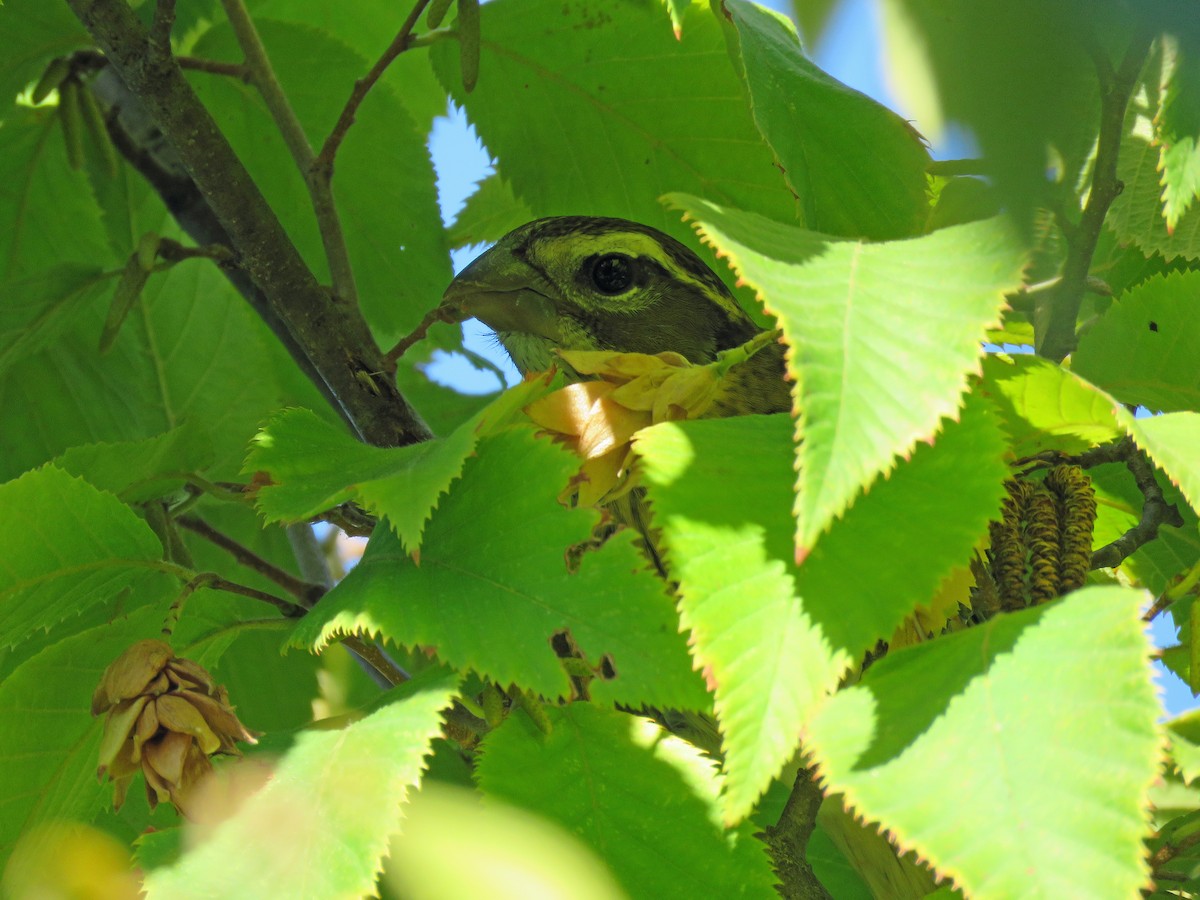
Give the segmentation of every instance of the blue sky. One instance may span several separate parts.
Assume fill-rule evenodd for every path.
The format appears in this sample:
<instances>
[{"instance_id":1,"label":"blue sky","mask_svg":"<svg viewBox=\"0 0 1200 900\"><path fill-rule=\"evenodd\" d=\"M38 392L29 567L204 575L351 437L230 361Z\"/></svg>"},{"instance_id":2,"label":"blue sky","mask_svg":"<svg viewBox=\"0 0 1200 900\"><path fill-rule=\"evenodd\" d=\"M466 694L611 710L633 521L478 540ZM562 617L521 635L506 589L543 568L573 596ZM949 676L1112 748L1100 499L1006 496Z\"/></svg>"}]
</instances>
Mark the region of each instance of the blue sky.
<instances>
[{"instance_id":1,"label":"blue sky","mask_svg":"<svg viewBox=\"0 0 1200 900\"><path fill-rule=\"evenodd\" d=\"M886 78L878 0L841 0L811 54L818 65L837 79L911 118L890 88ZM436 120L429 144L438 175L438 188L443 218L450 223L480 180L491 172L490 160L462 113L452 108L447 117ZM430 376L461 391L476 393L495 391L499 386L494 375L475 369L464 357L441 354L429 367ZM489 359L508 374L510 385L520 378L490 332L474 319L464 324L465 344L473 351ZM1198 705L1196 698L1180 679L1160 667L1159 678L1168 710L1174 715ZM932 147L935 158L959 158L976 153L970 136L949 122L943 137ZM1151 630L1155 641L1160 647L1178 643L1176 631L1168 616L1160 616ZM454 254L454 268L458 271L483 249L475 246ZM791 5L785 0L769 0L764 4L788 12ZM921 121L914 123L921 131Z\"/></svg>"}]
</instances>

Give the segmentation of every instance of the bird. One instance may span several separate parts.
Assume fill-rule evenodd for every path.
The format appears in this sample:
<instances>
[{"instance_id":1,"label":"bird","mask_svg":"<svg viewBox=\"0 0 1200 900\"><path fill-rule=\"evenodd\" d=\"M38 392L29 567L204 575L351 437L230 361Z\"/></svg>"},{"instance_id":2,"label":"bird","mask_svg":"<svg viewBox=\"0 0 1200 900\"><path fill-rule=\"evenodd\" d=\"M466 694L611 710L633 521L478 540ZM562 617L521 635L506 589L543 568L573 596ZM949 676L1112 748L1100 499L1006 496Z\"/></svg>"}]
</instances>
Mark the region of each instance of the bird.
<instances>
[{"instance_id":1,"label":"bird","mask_svg":"<svg viewBox=\"0 0 1200 900\"><path fill-rule=\"evenodd\" d=\"M571 382L585 379L556 350L593 350L654 355L672 351L695 365L714 363L722 352L740 347L763 333L715 272L684 244L657 229L625 219L589 216L562 216L536 219L511 231L459 273L446 290L441 306L477 318L492 329L522 375L558 368ZM791 412L792 403L782 342L770 341L746 360L729 368L720 379L720 391L703 415L710 417ZM603 503L613 526L631 526L640 536L639 545L660 577L673 582L658 545L659 536L648 518L644 488L639 487ZM722 739L713 717L690 710L663 710L647 707L639 711L719 760ZM603 527L597 530L595 544L602 544L614 531ZM587 697L586 683L573 679L579 697Z\"/></svg>"},{"instance_id":2,"label":"bird","mask_svg":"<svg viewBox=\"0 0 1200 900\"><path fill-rule=\"evenodd\" d=\"M441 304L457 308L492 328L522 376L556 367L570 380L582 379L555 350L595 350L650 354L672 351L694 364L714 363L719 353L742 345L763 331L743 309L723 281L688 247L658 229L625 219L593 216L561 216L536 219L511 231L459 273L446 290ZM785 377L784 344L773 342L745 362L733 368L722 381L721 392L706 415L719 416L790 411L792 398Z\"/></svg>"}]
</instances>

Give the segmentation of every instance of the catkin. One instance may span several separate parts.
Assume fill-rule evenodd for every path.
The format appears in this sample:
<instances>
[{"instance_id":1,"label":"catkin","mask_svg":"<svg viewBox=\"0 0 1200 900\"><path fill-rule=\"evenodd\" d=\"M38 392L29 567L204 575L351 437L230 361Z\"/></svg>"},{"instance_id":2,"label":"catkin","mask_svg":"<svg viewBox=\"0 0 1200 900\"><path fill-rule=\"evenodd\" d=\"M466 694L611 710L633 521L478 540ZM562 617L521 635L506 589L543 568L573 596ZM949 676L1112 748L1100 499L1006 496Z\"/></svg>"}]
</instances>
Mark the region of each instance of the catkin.
<instances>
[{"instance_id":1,"label":"catkin","mask_svg":"<svg viewBox=\"0 0 1200 900\"><path fill-rule=\"evenodd\" d=\"M1088 477L1077 465L1059 465L1046 475L1045 484L1054 495L1059 509L1060 531L1060 594L1082 587L1090 568L1091 550L1097 510L1094 490Z\"/></svg>"},{"instance_id":2,"label":"catkin","mask_svg":"<svg viewBox=\"0 0 1200 900\"><path fill-rule=\"evenodd\" d=\"M1011 480L1005 483L1009 494L1003 504L1001 521L992 523L990 528L991 544L992 574L997 585L1002 605L1005 610L1021 609L1026 605L1025 586L1026 551L1021 538L1021 523L1031 491L1027 483Z\"/></svg>"},{"instance_id":3,"label":"catkin","mask_svg":"<svg viewBox=\"0 0 1200 900\"><path fill-rule=\"evenodd\" d=\"M1027 506L1027 521L1025 533L1025 543L1030 553L1030 601L1033 606L1044 603L1058 596L1060 592L1059 512L1055 499L1045 488L1035 488L1031 492Z\"/></svg>"}]
</instances>

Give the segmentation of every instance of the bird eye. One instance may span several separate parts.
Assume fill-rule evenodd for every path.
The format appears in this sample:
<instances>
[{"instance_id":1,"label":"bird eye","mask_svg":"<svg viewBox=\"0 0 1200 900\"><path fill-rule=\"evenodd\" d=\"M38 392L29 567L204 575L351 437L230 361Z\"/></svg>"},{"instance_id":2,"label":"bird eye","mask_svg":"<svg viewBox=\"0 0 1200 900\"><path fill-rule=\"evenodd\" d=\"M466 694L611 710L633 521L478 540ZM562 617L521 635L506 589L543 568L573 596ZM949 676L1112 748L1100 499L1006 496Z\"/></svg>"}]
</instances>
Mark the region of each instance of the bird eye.
<instances>
[{"instance_id":1,"label":"bird eye","mask_svg":"<svg viewBox=\"0 0 1200 900\"><path fill-rule=\"evenodd\" d=\"M591 277L594 286L601 292L608 295L614 295L622 293L630 288L633 282L633 259L623 254L613 253L599 257L592 266Z\"/></svg>"}]
</instances>

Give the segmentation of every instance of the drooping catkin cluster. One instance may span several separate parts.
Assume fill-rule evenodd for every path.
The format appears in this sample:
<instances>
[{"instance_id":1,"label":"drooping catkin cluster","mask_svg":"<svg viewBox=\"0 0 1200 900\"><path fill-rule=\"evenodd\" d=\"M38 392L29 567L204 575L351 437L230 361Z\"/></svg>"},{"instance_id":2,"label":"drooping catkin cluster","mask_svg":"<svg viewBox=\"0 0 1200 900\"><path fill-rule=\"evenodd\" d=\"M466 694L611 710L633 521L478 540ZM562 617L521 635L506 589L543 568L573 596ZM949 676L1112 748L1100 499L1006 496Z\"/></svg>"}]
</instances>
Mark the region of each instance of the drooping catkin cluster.
<instances>
[{"instance_id":1,"label":"drooping catkin cluster","mask_svg":"<svg viewBox=\"0 0 1200 900\"><path fill-rule=\"evenodd\" d=\"M1014 480L1006 482L1008 495L1003 504L1001 520L991 523L989 558L991 575L1003 610L1013 610L1046 602L1083 585L1090 565L1092 536L1096 515L1094 491L1086 474L1076 465L1059 465L1049 471L1042 483Z\"/></svg>"},{"instance_id":2,"label":"drooping catkin cluster","mask_svg":"<svg viewBox=\"0 0 1200 900\"><path fill-rule=\"evenodd\" d=\"M1090 565L1092 540L1097 511L1094 489L1089 478L1078 466L1062 465L1052 468L1046 477L1044 484L1055 495L1061 524L1060 550L1060 567L1061 593L1083 586Z\"/></svg>"}]
</instances>

